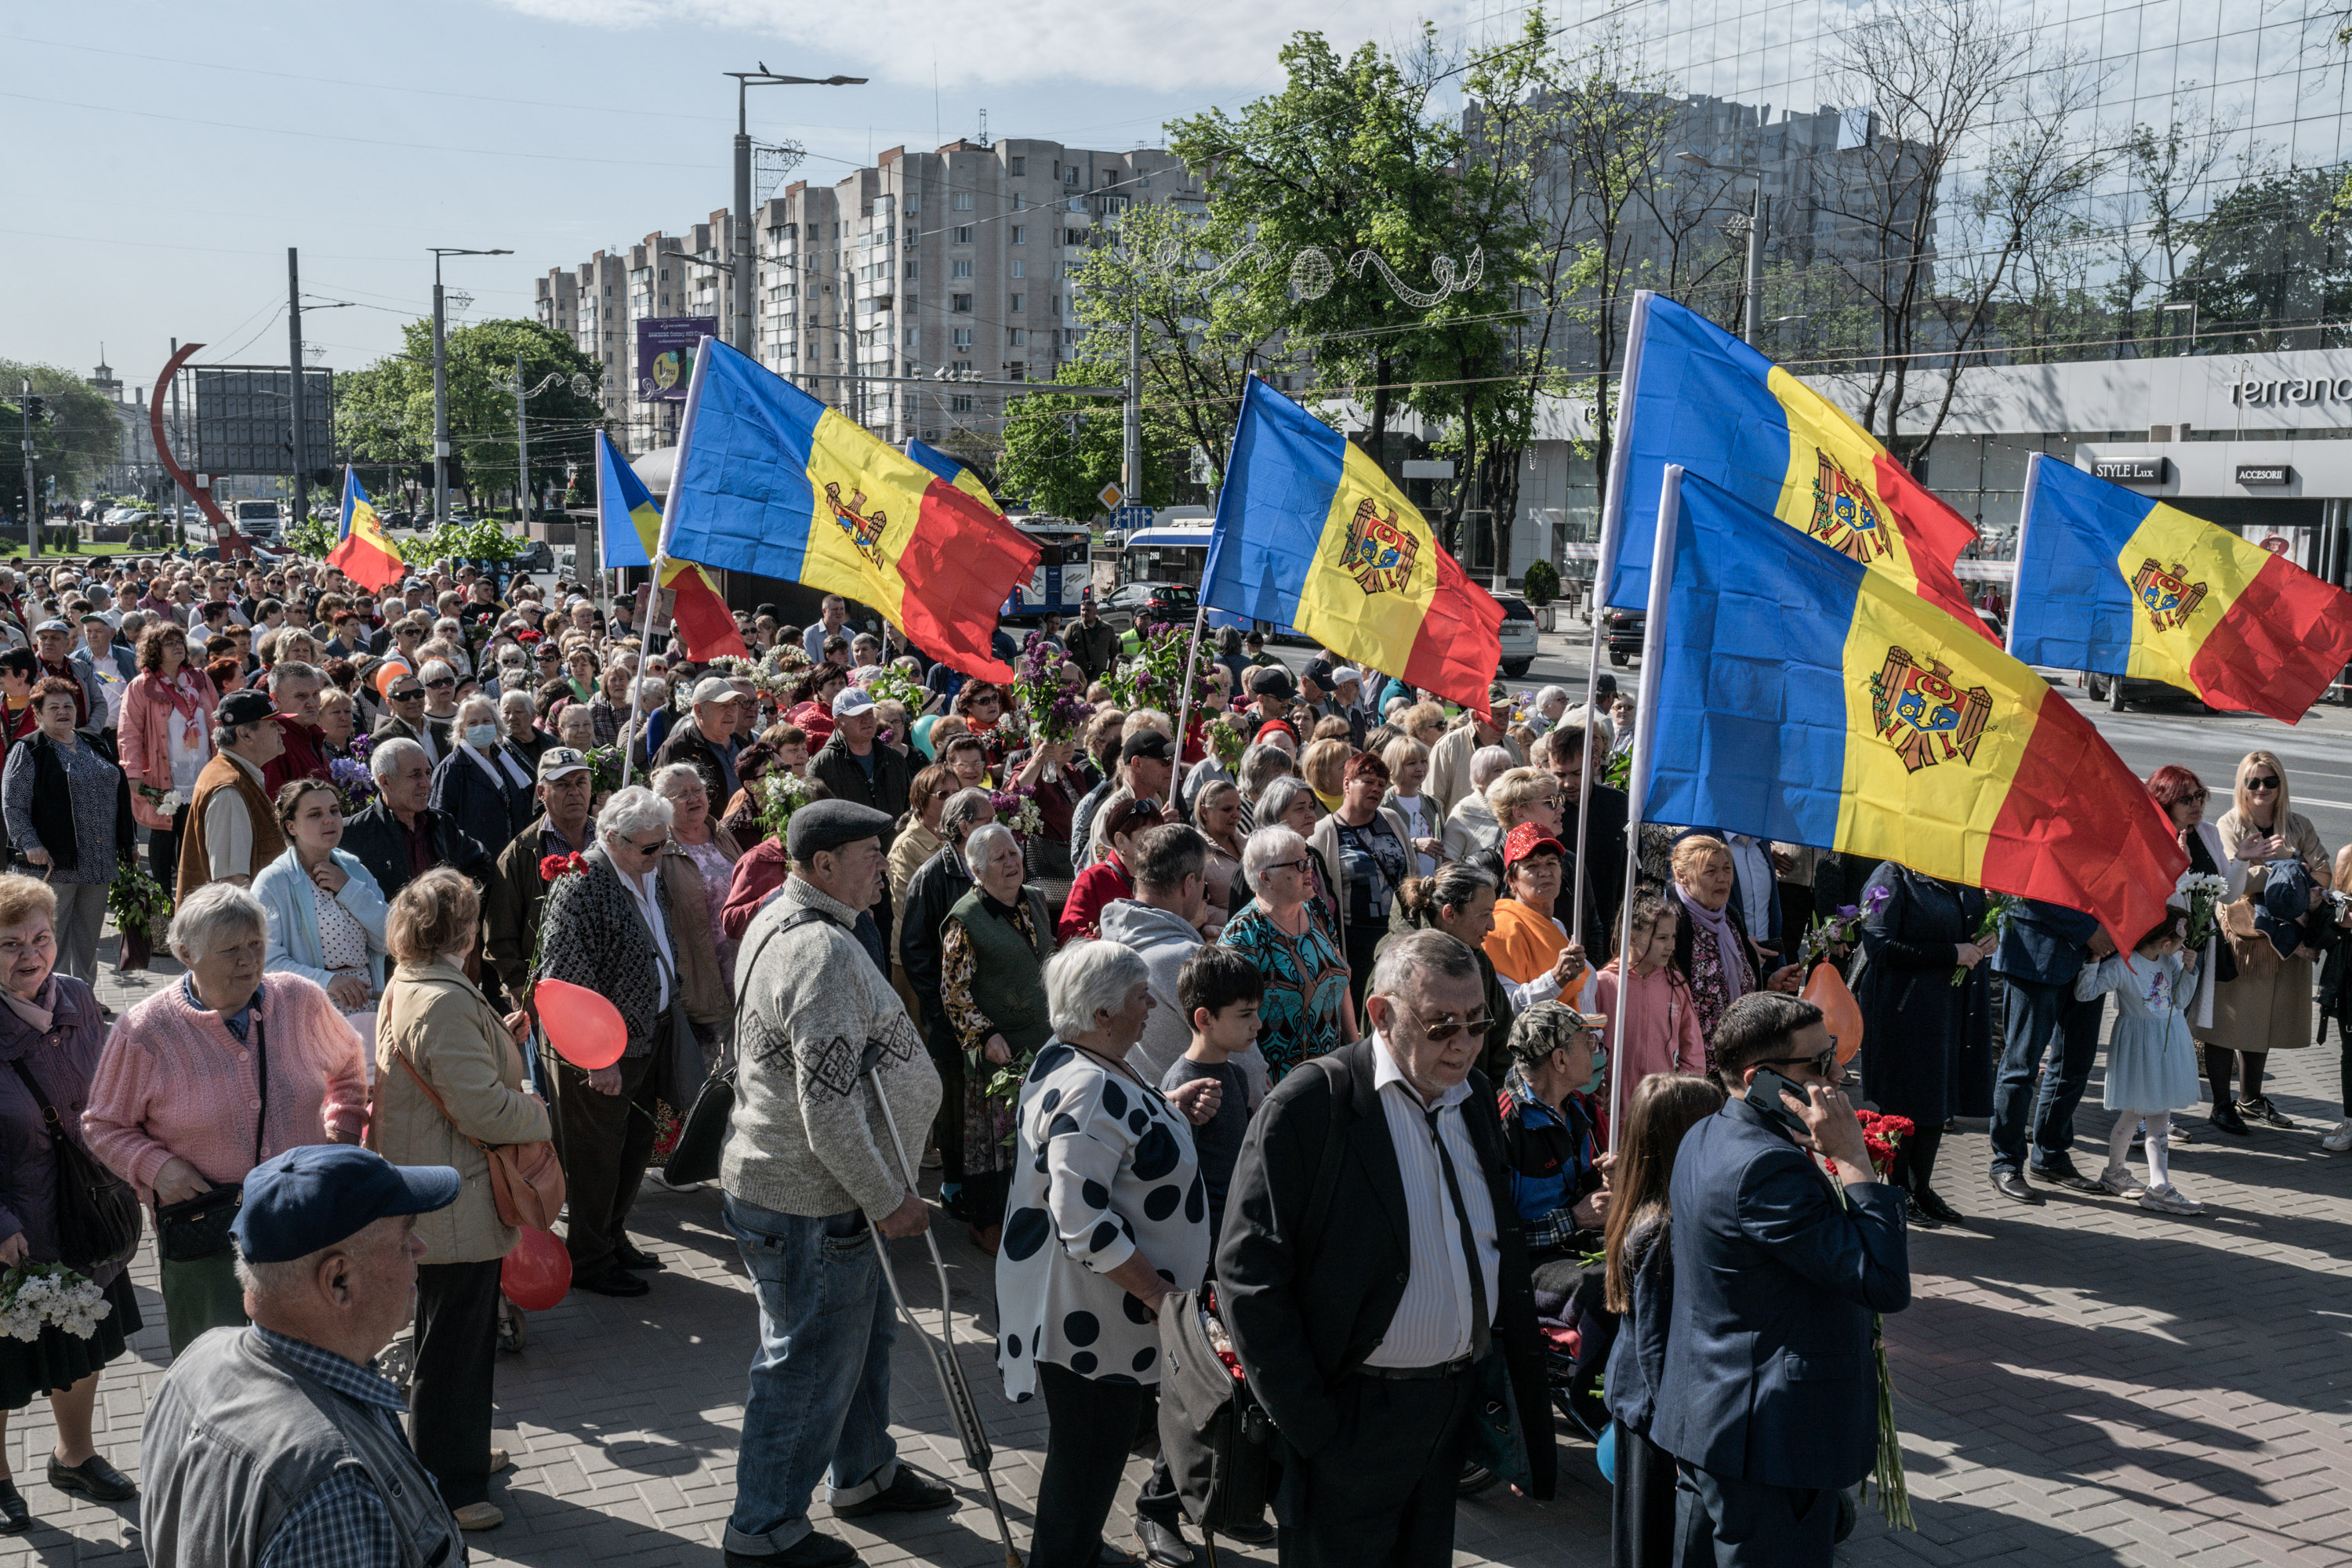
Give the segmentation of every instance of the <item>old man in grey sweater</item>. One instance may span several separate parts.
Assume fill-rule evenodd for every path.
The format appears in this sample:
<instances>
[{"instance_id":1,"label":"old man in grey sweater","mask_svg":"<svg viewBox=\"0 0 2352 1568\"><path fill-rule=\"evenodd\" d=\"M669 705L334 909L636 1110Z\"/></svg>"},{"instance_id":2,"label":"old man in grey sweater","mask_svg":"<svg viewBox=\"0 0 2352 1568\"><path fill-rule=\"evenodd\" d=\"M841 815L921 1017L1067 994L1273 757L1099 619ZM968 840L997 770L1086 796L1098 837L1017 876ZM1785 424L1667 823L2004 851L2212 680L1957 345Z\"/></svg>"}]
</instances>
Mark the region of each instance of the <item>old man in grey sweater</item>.
<instances>
[{"instance_id":1,"label":"old man in grey sweater","mask_svg":"<svg viewBox=\"0 0 2352 1568\"><path fill-rule=\"evenodd\" d=\"M723 1538L727 1563L842 1568L859 1561L846 1542L814 1531L807 1510L817 1480L829 1479L828 1500L839 1518L943 1508L954 1501L950 1489L899 1464L887 1422L895 1308L880 1277L879 1239L919 1234L929 1219L876 1097L886 1098L897 1128L922 1136L941 1100L940 1079L896 993L853 933L857 916L882 893L884 814L846 801L824 799L794 811L786 835L792 874L742 940L737 1097L721 1165L725 1213L756 1289L761 1330L742 1422L737 1501Z\"/></svg>"}]
</instances>

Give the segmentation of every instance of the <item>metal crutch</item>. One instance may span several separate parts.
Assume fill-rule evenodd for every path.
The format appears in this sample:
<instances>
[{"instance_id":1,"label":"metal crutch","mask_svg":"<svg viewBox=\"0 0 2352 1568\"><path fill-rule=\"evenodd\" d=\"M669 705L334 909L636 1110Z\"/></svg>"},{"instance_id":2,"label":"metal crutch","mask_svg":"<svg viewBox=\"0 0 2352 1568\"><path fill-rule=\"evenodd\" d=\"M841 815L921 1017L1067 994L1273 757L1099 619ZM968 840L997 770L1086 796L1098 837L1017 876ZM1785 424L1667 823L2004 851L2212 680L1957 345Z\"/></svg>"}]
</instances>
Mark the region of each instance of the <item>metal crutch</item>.
<instances>
[{"instance_id":1,"label":"metal crutch","mask_svg":"<svg viewBox=\"0 0 2352 1568\"><path fill-rule=\"evenodd\" d=\"M967 1463L979 1473L1003 1545L1007 1568L1024 1568L991 1474L992 1451L953 1346L949 1282L932 1229L927 1226L923 1235L938 1279L940 1297L941 1326L937 1342L933 1344L902 1293L890 1261L888 1239L877 1232L877 1258L898 1312L925 1338L940 1389L959 1432ZM872 1079L871 1071L879 1056L878 1044L869 1047L860 1070L891 1136L908 1190L920 1190L885 1093Z\"/></svg>"}]
</instances>

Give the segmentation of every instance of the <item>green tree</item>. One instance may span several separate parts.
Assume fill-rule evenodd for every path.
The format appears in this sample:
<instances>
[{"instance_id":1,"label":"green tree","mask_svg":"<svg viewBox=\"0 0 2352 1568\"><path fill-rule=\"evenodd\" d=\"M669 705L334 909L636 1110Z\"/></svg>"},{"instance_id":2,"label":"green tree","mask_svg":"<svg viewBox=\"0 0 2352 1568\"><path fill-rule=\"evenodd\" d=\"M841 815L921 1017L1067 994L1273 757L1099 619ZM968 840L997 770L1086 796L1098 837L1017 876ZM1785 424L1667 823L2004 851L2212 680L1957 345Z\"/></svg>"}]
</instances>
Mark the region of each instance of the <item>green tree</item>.
<instances>
[{"instance_id":1,"label":"green tree","mask_svg":"<svg viewBox=\"0 0 2352 1568\"><path fill-rule=\"evenodd\" d=\"M1122 416L1119 405L1097 398L1058 394L1033 394L1009 401L1003 429L1003 449L997 471L997 488L1003 496L1020 500L1037 510L1073 520L1092 518L1102 510L1097 496L1105 485L1118 480L1122 463ZM1078 384L1104 384L1088 379L1092 368L1084 358L1063 366L1057 379ZM1148 483L1146 496L1134 498L1139 504L1164 504L1165 496L1153 497ZM1148 478L1154 466L1147 462Z\"/></svg>"},{"instance_id":2,"label":"green tree","mask_svg":"<svg viewBox=\"0 0 2352 1568\"><path fill-rule=\"evenodd\" d=\"M112 403L75 373L54 366L0 360L0 509L13 517L22 507L25 489L23 473L21 389L29 379L33 395L43 401L43 416L32 426L34 476L47 500L53 479L56 498L80 497L118 460L121 450L121 426Z\"/></svg>"},{"instance_id":3,"label":"green tree","mask_svg":"<svg viewBox=\"0 0 2352 1568\"><path fill-rule=\"evenodd\" d=\"M2207 216L2184 226L2199 255L2195 269L2179 289L2198 305L2200 335L2223 331L2236 349L2255 351L2329 347L2346 341L2345 329L2325 325L2352 316L2352 242L2332 210L2339 176L2320 170L2288 170L2242 183L2214 203Z\"/></svg>"},{"instance_id":4,"label":"green tree","mask_svg":"<svg viewBox=\"0 0 2352 1568\"><path fill-rule=\"evenodd\" d=\"M528 402L531 488L535 496L563 486L567 465L592 463L593 436L604 417L594 390L601 381L601 365L564 335L533 322L499 319L448 331L445 341L449 430L458 469L451 483L464 490L469 505L478 505L478 492L511 493L519 472L514 388L518 362L526 391L553 374L555 380ZM338 438L362 464L430 465L433 447L431 322L422 320L404 327L404 352L337 378ZM586 395L574 390L573 377L585 376Z\"/></svg>"}]
</instances>

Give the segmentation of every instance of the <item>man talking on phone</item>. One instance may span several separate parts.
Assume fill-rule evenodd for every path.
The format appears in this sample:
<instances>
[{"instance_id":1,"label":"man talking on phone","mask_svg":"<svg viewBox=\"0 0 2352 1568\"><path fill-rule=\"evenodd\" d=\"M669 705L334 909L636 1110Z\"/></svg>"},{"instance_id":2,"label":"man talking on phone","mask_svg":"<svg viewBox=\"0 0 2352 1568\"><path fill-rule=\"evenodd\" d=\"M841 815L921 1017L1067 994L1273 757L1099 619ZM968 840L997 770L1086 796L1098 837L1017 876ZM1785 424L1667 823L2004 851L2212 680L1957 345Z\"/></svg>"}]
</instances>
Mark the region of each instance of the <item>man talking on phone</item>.
<instances>
[{"instance_id":1,"label":"man talking on phone","mask_svg":"<svg viewBox=\"0 0 2352 1568\"><path fill-rule=\"evenodd\" d=\"M1794 996L1765 991L1738 998L1719 1020L1714 1042L1719 1072L1731 1095L1722 1110L1694 1127L1682 1142L1672 1182L1675 1300L1652 1438L1678 1461L1676 1563L1686 1568L1830 1564L1842 1489L1862 1480L1874 1462L1878 1389L1871 1314L1901 1310L1911 1300L1903 1198L1874 1173L1822 1010Z\"/></svg>"}]
</instances>

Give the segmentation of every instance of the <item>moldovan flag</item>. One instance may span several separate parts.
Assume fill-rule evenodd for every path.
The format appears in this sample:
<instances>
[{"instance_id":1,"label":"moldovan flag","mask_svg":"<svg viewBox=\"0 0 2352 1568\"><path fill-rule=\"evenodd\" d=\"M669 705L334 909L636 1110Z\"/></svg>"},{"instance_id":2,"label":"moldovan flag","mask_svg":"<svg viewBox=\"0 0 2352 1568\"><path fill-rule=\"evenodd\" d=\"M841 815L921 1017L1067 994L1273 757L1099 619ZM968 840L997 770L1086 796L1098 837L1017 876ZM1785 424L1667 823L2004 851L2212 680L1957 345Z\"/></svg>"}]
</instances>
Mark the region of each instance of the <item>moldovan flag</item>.
<instances>
[{"instance_id":1,"label":"moldovan flag","mask_svg":"<svg viewBox=\"0 0 2352 1568\"><path fill-rule=\"evenodd\" d=\"M2091 724L2032 669L1984 641L1972 616L1965 622L1851 558L1779 526L1741 498L1695 475L1669 468L1664 527L1673 528L1671 583L1650 627L1654 655L1642 682L1652 754L1641 820L1711 823L1765 838L1895 860L1926 875L2084 910L2126 951L2158 921L2187 861L2160 807Z\"/></svg>"},{"instance_id":2,"label":"moldovan flag","mask_svg":"<svg viewBox=\"0 0 2352 1568\"><path fill-rule=\"evenodd\" d=\"M2352 659L2352 596L2238 534L2038 454L2028 473L2010 651L2025 662L2166 681L2221 708L2259 711L2289 723L2297 722Z\"/></svg>"},{"instance_id":3,"label":"moldovan flag","mask_svg":"<svg viewBox=\"0 0 2352 1568\"><path fill-rule=\"evenodd\" d=\"M1607 503L1615 514L1614 549L1603 543L1604 570L1613 562L1602 602L1625 608L1645 606L1656 512L1664 468L1673 463L1732 492L1748 503L1944 608L1991 641L1958 580L1953 563L1977 535L1972 526L1919 483L1860 425L1811 386L1683 305L1644 290L1637 293L1627 353L1626 386Z\"/></svg>"},{"instance_id":4,"label":"moldovan flag","mask_svg":"<svg viewBox=\"0 0 2352 1568\"><path fill-rule=\"evenodd\" d=\"M1429 524L1365 452L1259 378L1247 382L1202 577L1200 601L1208 606L1298 630L1340 656L1485 713L1500 662L1501 606L1441 549Z\"/></svg>"},{"instance_id":5,"label":"moldovan flag","mask_svg":"<svg viewBox=\"0 0 2352 1568\"><path fill-rule=\"evenodd\" d=\"M372 593L378 593L405 578L407 567L383 531L380 518L352 469L347 464L340 521L340 543L326 556L327 563Z\"/></svg>"},{"instance_id":6,"label":"moldovan flag","mask_svg":"<svg viewBox=\"0 0 2352 1568\"><path fill-rule=\"evenodd\" d=\"M977 475L953 457L912 437L907 437L904 448L908 457L956 489L972 497L1001 516L1004 510L989 492Z\"/></svg>"},{"instance_id":7,"label":"moldovan flag","mask_svg":"<svg viewBox=\"0 0 2352 1568\"><path fill-rule=\"evenodd\" d=\"M988 506L791 383L723 343L707 337L697 355L682 422L662 552L803 584L871 605L924 653L971 677L1006 682L1013 673L991 649L999 608L1036 563L1040 548Z\"/></svg>"},{"instance_id":8,"label":"moldovan flag","mask_svg":"<svg viewBox=\"0 0 2352 1568\"><path fill-rule=\"evenodd\" d=\"M598 458L598 527L601 564L605 568L652 565L662 525L661 510L639 479L600 429L596 437ZM673 590L672 620L689 658L699 662L724 655L749 658L738 626L711 577L698 563L672 557L664 567L661 586Z\"/></svg>"}]
</instances>

